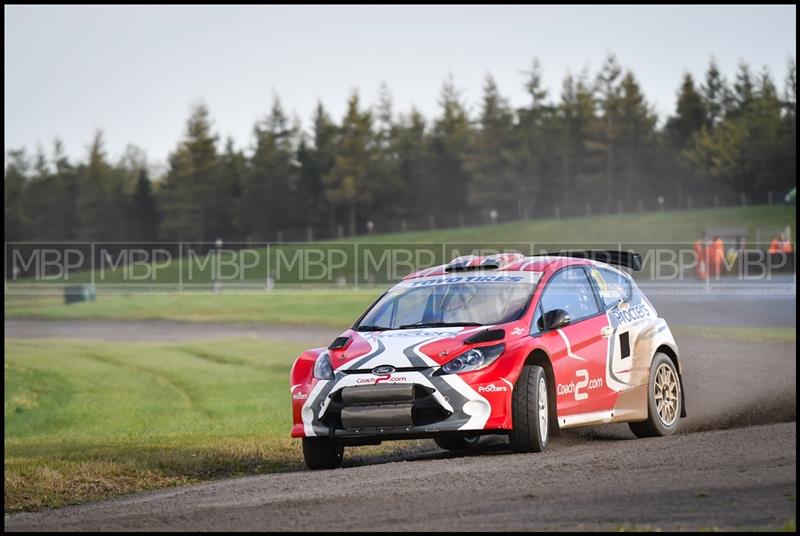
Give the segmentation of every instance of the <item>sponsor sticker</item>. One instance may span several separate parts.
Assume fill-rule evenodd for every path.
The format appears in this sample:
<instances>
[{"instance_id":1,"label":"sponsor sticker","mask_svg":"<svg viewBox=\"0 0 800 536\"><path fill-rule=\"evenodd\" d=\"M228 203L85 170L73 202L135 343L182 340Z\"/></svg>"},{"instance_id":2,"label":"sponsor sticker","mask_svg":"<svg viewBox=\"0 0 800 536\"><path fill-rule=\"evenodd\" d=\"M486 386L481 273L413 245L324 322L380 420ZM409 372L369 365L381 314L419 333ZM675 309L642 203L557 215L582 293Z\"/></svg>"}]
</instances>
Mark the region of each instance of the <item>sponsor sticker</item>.
<instances>
[{"instance_id":1,"label":"sponsor sticker","mask_svg":"<svg viewBox=\"0 0 800 536\"><path fill-rule=\"evenodd\" d=\"M577 380L566 384L557 384L557 395L566 395L573 394L575 400L586 400L589 396L588 391L603 387L603 378L590 378L587 369L580 369L576 371Z\"/></svg>"},{"instance_id":2,"label":"sponsor sticker","mask_svg":"<svg viewBox=\"0 0 800 536\"><path fill-rule=\"evenodd\" d=\"M472 283L511 283L534 284L538 282L542 275L542 272L523 271L502 271L488 274L484 273L477 273L461 275L443 275L423 277L402 281L392 289L411 288L416 288L440 285Z\"/></svg>"},{"instance_id":3,"label":"sponsor sticker","mask_svg":"<svg viewBox=\"0 0 800 536\"><path fill-rule=\"evenodd\" d=\"M488 393L507 392L509 387L502 385L498 386L499 385L491 384L487 385L478 387L478 393Z\"/></svg>"},{"instance_id":4,"label":"sponsor sticker","mask_svg":"<svg viewBox=\"0 0 800 536\"><path fill-rule=\"evenodd\" d=\"M636 304L623 309L612 310L611 313L615 320L621 325L627 324L650 317L651 313L648 307L643 304Z\"/></svg>"},{"instance_id":5,"label":"sponsor sticker","mask_svg":"<svg viewBox=\"0 0 800 536\"><path fill-rule=\"evenodd\" d=\"M357 384L366 385L376 385L380 383L408 383L410 378L403 376L394 376L391 374L385 374L374 377L368 377L358 378L356 381Z\"/></svg>"}]
</instances>

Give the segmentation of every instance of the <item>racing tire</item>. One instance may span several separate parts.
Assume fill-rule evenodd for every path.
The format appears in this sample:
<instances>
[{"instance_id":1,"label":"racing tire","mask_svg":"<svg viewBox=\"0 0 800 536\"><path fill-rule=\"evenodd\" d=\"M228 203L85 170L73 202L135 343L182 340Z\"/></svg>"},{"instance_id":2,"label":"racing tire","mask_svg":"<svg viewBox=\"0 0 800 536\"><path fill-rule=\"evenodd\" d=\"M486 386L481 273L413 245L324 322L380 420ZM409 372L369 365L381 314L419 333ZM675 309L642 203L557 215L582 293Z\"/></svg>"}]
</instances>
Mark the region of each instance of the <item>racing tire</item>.
<instances>
[{"instance_id":1,"label":"racing tire","mask_svg":"<svg viewBox=\"0 0 800 536\"><path fill-rule=\"evenodd\" d=\"M344 445L326 437L312 437L303 439L302 444L304 460L308 468L313 470L320 469L334 469L340 467L342 463L344 449Z\"/></svg>"},{"instance_id":2,"label":"racing tire","mask_svg":"<svg viewBox=\"0 0 800 536\"><path fill-rule=\"evenodd\" d=\"M442 449L452 451L464 450L477 445L481 437L477 435L465 435L467 436L453 437L444 436L434 438L435 443Z\"/></svg>"},{"instance_id":3,"label":"racing tire","mask_svg":"<svg viewBox=\"0 0 800 536\"><path fill-rule=\"evenodd\" d=\"M515 385L512 396L512 429L509 436L512 449L517 452L542 452L549 441L549 415L548 384L545 371L541 366L531 365L524 367Z\"/></svg>"},{"instance_id":4,"label":"racing tire","mask_svg":"<svg viewBox=\"0 0 800 536\"><path fill-rule=\"evenodd\" d=\"M637 438L669 436L677 431L682 410L683 398L680 378L674 363L665 353L656 353L651 364L648 386L648 417L646 421L628 423L630 429Z\"/></svg>"}]
</instances>

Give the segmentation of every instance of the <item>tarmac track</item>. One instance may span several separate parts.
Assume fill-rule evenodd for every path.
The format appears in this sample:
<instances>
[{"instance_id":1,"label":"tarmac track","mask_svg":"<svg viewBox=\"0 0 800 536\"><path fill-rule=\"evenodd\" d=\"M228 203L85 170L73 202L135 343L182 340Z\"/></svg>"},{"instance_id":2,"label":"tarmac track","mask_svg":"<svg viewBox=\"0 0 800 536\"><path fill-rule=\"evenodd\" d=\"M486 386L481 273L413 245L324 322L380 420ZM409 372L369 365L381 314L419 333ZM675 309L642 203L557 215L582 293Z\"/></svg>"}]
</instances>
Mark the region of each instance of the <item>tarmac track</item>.
<instances>
[{"instance_id":1,"label":"tarmac track","mask_svg":"<svg viewBox=\"0 0 800 536\"><path fill-rule=\"evenodd\" d=\"M193 486L140 494L92 504L5 517L5 530L429 530L612 530L626 528L690 529L776 527L796 518L796 349L794 344L759 344L684 336L677 341L682 350L688 413L679 436L635 441L625 425L610 425L562 432L542 454L511 454L503 438L485 438L474 452L456 454L440 451L431 443L394 456L363 456L358 449L348 449L343 470L314 472L306 471L224 480ZM6 337L24 336L31 329L41 336L60 336L71 327L69 322L5 321ZM306 337L324 344L337 330L301 328ZM79 322L99 338L113 326ZM260 328L255 336L273 335L272 329L287 338L286 328ZM174 325L160 323L152 328L175 334ZM224 331L232 336L241 336L241 326Z\"/></svg>"}]
</instances>

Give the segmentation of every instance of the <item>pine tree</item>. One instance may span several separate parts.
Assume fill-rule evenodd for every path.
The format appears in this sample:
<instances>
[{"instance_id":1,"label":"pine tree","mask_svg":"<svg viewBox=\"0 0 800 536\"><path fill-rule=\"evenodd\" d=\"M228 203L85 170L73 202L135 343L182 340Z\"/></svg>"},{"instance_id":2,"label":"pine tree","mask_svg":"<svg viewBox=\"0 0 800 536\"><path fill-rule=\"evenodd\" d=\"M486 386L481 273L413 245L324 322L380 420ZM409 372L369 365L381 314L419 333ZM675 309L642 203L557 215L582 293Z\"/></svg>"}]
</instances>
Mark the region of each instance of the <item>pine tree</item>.
<instances>
[{"instance_id":1,"label":"pine tree","mask_svg":"<svg viewBox=\"0 0 800 536\"><path fill-rule=\"evenodd\" d=\"M30 165L29 160L24 149L13 149L8 151L8 158L4 178L4 236L6 242L20 241L28 238L29 230L25 221L27 213L23 204Z\"/></svg>"},{"instance_id":2,"label":"pine tree","mask_svg":"<svg viewBox=\"0 0 800 536\"><path fill-rule=\"evenodd\" d=\"M519 138L517 144L519 148L516 163L518 170L518 208L519 216L526 217L536 211L549 213L552 206L560 201L559 191L563 185L558 183L557 128L554 106L547 102L547 90L543 87L541 67L538 59L534 58L524 86L530 100L528 106L521 108L517 111L518 123L516 129Z\"/></svg>"},{"instance_id":3,"label":"pine tree","mask_svg":"<svg viewBox=\"0 0 800 536\"><path fill-rule=\"evenodd\" d=\"M426 122L421 113L413 108L407 116L401 116L394 140L394 153L397 159L396 169L399 187L392 197L395 212L400 220L408 222L410 220L424 221L425 215L425 207L429 182L429 158Z\"/></svg>"},{"instance_id":4,"label":"pine tree","mask_svg":"<svg viewBox=\"0 0 800 536\"><path fill-rule=\"evenodd\" d=\"M704 190L704 180L702 174L687 161L685 153L699 133L711 127L708 110L703 96L698 92L691 74L685 72L682 84L677 95L676 113L667 120L663 132L667 142L662 149L666 154L661 168L667 171L666 179L674 184L679 206L683 205L688 191L696 197Z\"/></svg>"},{"instance_id":5,"label":"pine tree","mask_svg":"<svg viewBox=\"0 0 800 536\"><path fill-rule=\"evenodd\" d=\"M398 126L395 120L394 106L392 96L385 83L380 86L379 99L374 111L374 116L376 120L375 129L375 167L372 179L374 186L374 196L373 213L380 216L383 221L399 218L398 214L403 211L395 197L397 192L406 187L401 182L397 149Z\"/></svg>"},{"instance_id":6,"label":"pine tree","mask_svg":"<svg viewBox=\"0 0 800 536\"><path fill-rule=\"evenodd\" d=\"M321 234L329 237L335 236L333 212L329 208L325 195L323 177L329 173L333 167L337 142L338 129L320 101L317 106L312 119L312 131L309 138L303 136L298 147L298 153L297 158L299 166L298 185L298 197L301 210L305 217L305 223L313 228L319 227L328 231Z\"/></svg>"},{"instance_id":7,"label":"pine tree","mask_svg":"<svg viewBox=\"0 0 800 536\"><path fill-rule=\"evenodd\" d=\"M599 97L598 101L602 115L604 127L601 143L606 147L605 196L606 211L612 211L614 203L614 188L617 178L617 165L615 151L617 128L617 118L620 96L619 78L622 70L613 54L609 54L604 63L596 80Z\"/></svg>"},{"instance_id":8,"label":"pine tree","mask_svg":"<svg viewBox=\"0 0 800 536\"><path fill-rule=\"evenodd\" d=\"M241 214L238 209L242 195L242 189L248 170L248 160L242 151L235 148L233 139L229 137L226 141L224 151L220 157L220 202L219 207L220 215L226 217L228 222L219 236L226 239L242 240L244 235L241 225Z\"/></svg>"},{"instance_id":9,"label":"pine tree","mask_svg":"<svg viewBox=\"0 0 800 536\"><path fill-rule=\"evenodd\" d=\"M484 92L478 131L475 135L473 149L465 158L466 167L471 175L472 181L470 185L470 202L485 214L495 209L503 219L514 219L519 217L517 201L525 198L527 193L524 182L520 177L515 160L516 152L514 130L514 116L508 103L499 93L498 88L492 76L487 76L484 87Z\"/></svg>"},{"instance_id":10,"label":"pine tree","mask_svg":"<svg viewBox=\"0 0 800 536\"><path fill-rule=\"evenodd\" d=\"M623 194L624 206L630 207L633 205L634 195L642 193L645 181L641 177L651 175L653 170L649 169L654 157L654 150L656 115L649 107L633 74L629 70L624 76L620 85L620 94L618 104L617 136L620 155L622 185L616 189Z\"/></svg>"},{"instance_id":11,"label":"pine tree","mask_svg":"<svg viewBox=\"0 0 800 536\"><path fill-rule=\"evenodd\" d=\"M375 152L371 112L360 110L358 94L354 92L349 99L346 114L342 124L333 168L323 178L327 199L334 211L338 214L346 215L351 236L356 234L359 221L364 220L370 213L374 197L374 184L369 180L375 168Z\"/></svg>"},{"instance_id":12,"label":"pine tree","mask_svg":"<svg viewBox=\"0 0 800 536\"><path fill-rule=\"evenodd\" d=\"M106 158L102 131L98 131L90 145L87 163L78 169L79 196L77 202L78 216L81 239L88 241L102 241L119 240L120 219L123 217L115 208L113 177L113 171Z\"/></svg>"},{"instance_id":13,"label":"pine tree","mask_svg":"<svg viewBox=\"0 0 800 536\"><path fill-rule=\"evenodd\" d=\"M218 189L219 163L216 147L217 137L211 133L211 127L208 110L203 104L194 107L187 123L185 138L170 156L169 161L170 168L160 192L162 204L164 208L164 237L180 241L212 241L217 239L226 222L217 210L220 202Z\"/></svg>"},{"instance_id":14,"label":"pine tree","mask_svg":"<svg viewBox=\"0 0 800 536\"><path fill-rule=\"evenodd\" d=\"M707 120L708 112L702 96L697 90L693 78L690 73L685 73L682 84L677 96L676 113L666 121L665 130L673 146L681 150L688 145L693 135L703 128Z\"/></svg>"},{"instance_id":15,"label":"pine tree","mask_svg":"<svg viewBox=\"0 0 800 536\"><path fill-rule=\"evenodd\" d=\"M129 211L131 223L129 238L134 241L156 241L158 238L158 227L160 218L154 195L152 189L151 182L144 167L140 169L134 192L131 198Z\"/></svg>"},{"instance_id":16,"label":"pine tree","mask_svg":"<svg viewBox=\"0 0 800 536\"><path fill-rule=\"evenodd\" d=\"M733 85L730 100L731 98L729 114L733 116L737 117L747 114L751 105L755 99L756 88L752 73L748 64L744 61L740 61Z\"/></svg>"},{"instance_id":17,"label":"pine tree","mask_svg":"<svg viewBox=\"0 0 800 536\"><path fill-rule=\"evenodd\" d=\"M297 139L297 133L276 96L268 116L254 127L254 134L256 145L242 189L242 210L244 228L261 240L273 240L296 218L297 196L296 184L297 176L294 162Z\"/></svg>"},{"instance_id":18,"label":"pine tree","mask_svg":"<svg viewBox=\"0 0 800 536\"><path fill-rule=\"evenodd\" d=\"M467 198L471 177L464 165L465 156L470 153L472 132L468 114L455 87L452 76L443 83L440 100L441 115L434 122L431 135L430 166L431 179L428 185L428 193L425 211L429 225L442 226L453 226L461 222L468 207Z\"/></svg>"},{"instance_id":19,"label":"pine tree","mask_svg":"<svg viewBox=\"0 0 800 536\"><path fill-rule=\"evenodd\" d=\"M600 183L599 175L603 173L602 165L599 161L601 147L592 141L601 127L595 115L596 104L592 89L588 81L588 73L584 72L577 79L570 75L563 80L560 101L557 111L559 137L556 152L559 156L561 172L561 184L559 188L564 214L575 213L575 198L590 198L594 195L587 195L588 187Z\"/></svg>"},{"instance_id":20,"label":"pine tree","mask_svg":"<svg viewBox=\"0 0 800 536\"><path fill-rule=\"evenodd\" d=\"M724 117L729 97L729 92L726 81L719 69L716 59L712 57L705 75L705 81L700 88L700 92L703 98L706 111L706 126L710 129L714 129Z\"/></svg>"}]
</instances>

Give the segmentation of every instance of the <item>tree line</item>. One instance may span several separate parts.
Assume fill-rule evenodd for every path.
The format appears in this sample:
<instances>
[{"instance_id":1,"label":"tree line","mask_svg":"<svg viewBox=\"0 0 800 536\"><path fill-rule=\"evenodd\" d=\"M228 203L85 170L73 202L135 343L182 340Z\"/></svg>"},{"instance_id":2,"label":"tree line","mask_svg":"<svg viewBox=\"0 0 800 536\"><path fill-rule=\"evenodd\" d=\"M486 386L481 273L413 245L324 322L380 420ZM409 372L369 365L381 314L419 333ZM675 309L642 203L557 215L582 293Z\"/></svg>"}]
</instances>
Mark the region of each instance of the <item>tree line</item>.
<instances>
[{"instance_id":1,"label":"tree line","mask_svg":"<svg viewBox=\"0 0 800 536\"><path fill-rule=\"evenodd\" d=\"M399 114L385 85L375 106L364 105L356 91L350 96L344 117L337 123L319 102L307 129L287 114L276 97L267 116L254 124L252 150L237 149L232 139L222 141L214 133L208 108L196 105L187 121L185 135L170 155L165 173L151 178L144 153L131 145L118 162L111 162L104 149L102 132L96 134L83 161L69 161L57 140L48 156L40 149L31 157L23 148L8 151L5 173L5 241L216 241L269 241L315 239L366 233L447 227L498 221L739 203L764 203L781 198L796 183L796 86L794 58L780 88L766 68L756 73L743 61L729 80L713 59L699 82L687 72L679 84L675 110L661 122L632 71L623 69L613 55L609 55L598 72L567 75L556 95L543 86L541 64L534 60L523 81L529 102L514 109L491 76L487 76L477 113L472 114L450 77L442 85L437 116L428 119L415 109Z\"/></svg>"}]
</instances>

